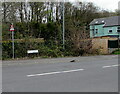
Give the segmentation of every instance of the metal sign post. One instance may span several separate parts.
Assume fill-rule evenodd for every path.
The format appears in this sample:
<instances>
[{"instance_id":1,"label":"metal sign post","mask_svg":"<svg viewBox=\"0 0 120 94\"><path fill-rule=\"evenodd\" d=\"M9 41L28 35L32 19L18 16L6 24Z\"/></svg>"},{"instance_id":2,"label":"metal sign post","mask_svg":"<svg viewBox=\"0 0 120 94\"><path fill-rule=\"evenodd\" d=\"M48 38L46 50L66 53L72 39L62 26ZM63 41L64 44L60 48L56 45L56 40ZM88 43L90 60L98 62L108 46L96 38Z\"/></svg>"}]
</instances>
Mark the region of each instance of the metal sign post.
<instances>
[{"instance_id":1,"label":"metal sign post","mask_svg":"<svg viewBox=\"0 0 120 94\"><path fill-rule=\"evenodd\" d=\"M12 42L13 54L13 60L14 58L14 31L12 31Z\"/></svg>"},{"instance_id":2,"label":"metal sign post","mask_svg":"<svg viewBox=\"0 0 120 94\"><path fill-rule=\"evenodd\" d=\"M12 57L14 60L14 31L13 22L10 28L10 31L12 31L12 48L13 50L12 49L13 55L13 57Z\"/></svg>"}]
</instances>

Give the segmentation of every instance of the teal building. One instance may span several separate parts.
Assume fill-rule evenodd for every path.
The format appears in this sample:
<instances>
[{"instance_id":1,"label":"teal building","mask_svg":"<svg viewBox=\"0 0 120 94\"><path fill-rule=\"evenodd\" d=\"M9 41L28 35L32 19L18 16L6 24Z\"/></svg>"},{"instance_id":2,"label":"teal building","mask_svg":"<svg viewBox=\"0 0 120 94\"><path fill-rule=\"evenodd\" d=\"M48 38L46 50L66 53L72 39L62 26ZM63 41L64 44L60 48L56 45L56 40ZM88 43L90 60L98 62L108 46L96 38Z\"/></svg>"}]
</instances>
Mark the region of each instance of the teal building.
<instances>
[{"instance_id":1,"label":"teal building","mask_svg":"<svg viewBox=\"0 0 120 94\"><path fill-rule=\"evenodd\" d=\"M101 37L107 36L110 37L119 37L120 33L120 16L111 16L113 17L109 17L103 18L95 19L89 24L90 26L90 38Z\"/></svg>"}]
</instances>

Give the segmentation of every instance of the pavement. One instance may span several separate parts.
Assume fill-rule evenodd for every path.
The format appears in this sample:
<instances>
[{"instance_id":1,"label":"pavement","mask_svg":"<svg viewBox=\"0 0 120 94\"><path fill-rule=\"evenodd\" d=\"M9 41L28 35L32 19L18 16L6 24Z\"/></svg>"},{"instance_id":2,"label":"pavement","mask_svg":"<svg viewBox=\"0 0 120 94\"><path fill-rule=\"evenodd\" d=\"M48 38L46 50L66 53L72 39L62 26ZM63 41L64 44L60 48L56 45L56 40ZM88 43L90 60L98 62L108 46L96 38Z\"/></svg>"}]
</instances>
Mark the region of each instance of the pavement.
<instances>
[{"instance_id":1,"label":"pavement","mask_svg":"<svg viewBox=\"0 0 120 94\"><path fill-rule=\"evenodd\" d=\"M42 59L37 59L21 60L17 60L3 61L2 64L2 91L5 92L118 92L118 65L119 67L118 60L118 56L116 55L103 55L99 56L95 56L75 57L62 58ZM73 61L75 62L70 62Z\"/></svg>"}]
</instances>

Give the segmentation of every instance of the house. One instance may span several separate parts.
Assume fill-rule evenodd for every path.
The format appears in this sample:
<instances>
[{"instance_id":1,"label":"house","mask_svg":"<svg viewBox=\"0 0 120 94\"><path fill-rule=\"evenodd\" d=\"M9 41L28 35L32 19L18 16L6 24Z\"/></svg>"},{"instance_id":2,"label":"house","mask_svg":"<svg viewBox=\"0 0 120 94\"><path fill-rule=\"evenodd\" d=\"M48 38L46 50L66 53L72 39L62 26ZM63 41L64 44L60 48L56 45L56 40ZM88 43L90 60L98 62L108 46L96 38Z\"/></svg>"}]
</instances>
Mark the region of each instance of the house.
<instances>
[{"instance_id":1,"label":"house","mask_svg":"<svg viewBox=\"0 0 120 94\"><path fill-rule=\"evenodd\" d=\"M120 33L120 16L111 16L113 17L109 17L103 18L95 19L89 24L90 26L90 38L101 37L118 37L118 36Z\"/></svg>"},{"instance_id":2,"label":"house","mask_svg":"<svg viewBox=\"0 0 120 94\"><path fill-rule=\"evenodd\" d=\"M101 53L105 54L110 53L116 49L118 49L120 44L120 40L119 42L120 38L120 16L111 16L113 17L109 17L103 18L95 19L89 24L90 26L90 37L92 40L92 48L95 49L99 49L97 50L101 51Z\"/></svg>"}]
</instances>

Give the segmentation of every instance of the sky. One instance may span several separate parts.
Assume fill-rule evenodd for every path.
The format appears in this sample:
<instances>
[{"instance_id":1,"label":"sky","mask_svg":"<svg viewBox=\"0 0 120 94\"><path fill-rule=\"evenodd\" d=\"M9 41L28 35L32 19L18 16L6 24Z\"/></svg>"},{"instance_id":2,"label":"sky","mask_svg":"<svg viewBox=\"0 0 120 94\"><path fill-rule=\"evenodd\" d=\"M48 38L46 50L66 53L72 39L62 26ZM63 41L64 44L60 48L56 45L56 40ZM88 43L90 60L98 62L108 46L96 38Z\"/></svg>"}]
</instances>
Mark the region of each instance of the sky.
<instances>
[{"instance_id":1,"label":"sky","mask_svg":"<svg viewBox=\"0 0 120 94\"><path fill-rule=\"evenodd\" d=\"M118 9L118 2L120 2L120 0L50 0L50 1L71 1L71 2L76 2L79 1L79 2L93 2L96 6L100 7L101 9L104 9L109 11L115 11L116 9ZM31 1L44 1L44 0L31 0ZM8 0L8 1L15 1L15 0ZM25 1L25 0L21 0L21 1ZM120 6L120 4L119 5ZM1 0L0 0L1 1ZM27 0L26 1L27 1ZM49 0L48 0L49 1Z\"/></svg>"},{"instance_id":2,"label":"sky","mask_svg":"<svg viewBox=\"0 0 120 94\"><path fill-rule=\"evenodd\" d=\"M111 11L115 11L115 9L118 9L118 3L120 0L71 0L69 0L74 2L75 1L90 2L93 2L94 4L102 9L105 9Z\"/></svg>"}]
</instances>

